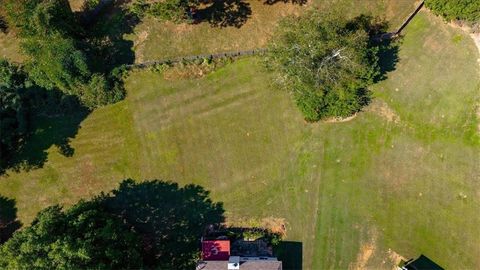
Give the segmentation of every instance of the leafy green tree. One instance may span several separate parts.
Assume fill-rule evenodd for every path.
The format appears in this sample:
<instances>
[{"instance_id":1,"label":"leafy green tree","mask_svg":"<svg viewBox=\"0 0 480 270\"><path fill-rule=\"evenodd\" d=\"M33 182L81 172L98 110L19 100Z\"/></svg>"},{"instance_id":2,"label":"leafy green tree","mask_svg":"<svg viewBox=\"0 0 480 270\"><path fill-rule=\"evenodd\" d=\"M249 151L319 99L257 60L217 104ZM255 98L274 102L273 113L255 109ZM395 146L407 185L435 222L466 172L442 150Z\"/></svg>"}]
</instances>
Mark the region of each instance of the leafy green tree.
<instances>
[{"instance_id":1,"label":"leafy green tree","mask_svg":"<svg viewBox=\"0 0 480 270\"><path fill-rule=\"evenodd\" d=\"M18 231L4 244L0 248L0 268L5 269L137 269L142 266L140 242L135 233L129 230L114 216L104 211L100 203L95 201L87 202L81 201L66 211L58 206L52 206L40 212L30 226Z\"/></svg>"},{"instance_id":2,"label":"leafy green tree","mask_svg":"<svg viewBox=\"0 0 480 270\"><path fill-rule=\"evenodd\" d=\"M10 157L18 147L22 138L27 133L27 109L23 101L24 84L24 76L18 67L9 64L6 60L0 59L0 171L5 167Z\"/></svg>"},{"instance_id":3,"label":"leafy green tree","mask_svg":"<svg viewBox=\"0 0 480 270\"><path fill-rule=\"evenodd\" d=\"M26 67L30 77L40 86L50 90L55 88L59 89L67 94L81 95L79 86L88 82L88 79L91 73L88 67L86 58L83 52L77 48L75 40L71 38L66 38L58 34L51 34L48 39L28 38L23 41L22 46L23 50L29 57Z\"/></svg>"},{"instance_id":4,"label":"leafy green tree","mask_svg":"<svg viewBox=\"0 0 480 270\"><path fill-rule=\"evenodd\" d=\"M343 117L348 116L360 110L369 100L368 86L381 76L378 54L378 48L372 41L372 36L378 33L381 29L373 18L366 16L360 16L350 21L335 13L327 14L312 10L298 17L290 16L281 21L269 44L266 59L267 66L276 72L276 82L291 93L297 105L307 121L316 121L328 117Z\"/></svg>"},{"instance_id":5,"label":"leafy green tree","mask_svg":"<svg viewBox=\"0 0 480 270\"><path fill-rule=\"evenodd\" d=\"M106 77L92 71L93 61L93 56L87 53L93 50L87 41L85 33L79 25L70 7L68 0L4 0L4 10L9 26L12 26L22 39L21 46L27 57L25 68L31 78L37 85L49 90L57 89L68 95L76 95L88 108L93 108L118 101L124 97L123 89L115 88L113 82L101 82L99 78Z\"/></svg>"},{"instance_id":6,"label":"leafy green tree","mask_svg":"<svg viewBox=\"0 0 480 270\"><path fill-rule=\"evenodd\" d=\"M425 5L434 12L434 13L443 17L447 20L464 20L469 22L473 22L480 23L480 1L476 0L425 0Z\"/></svg>"}]
</instances>

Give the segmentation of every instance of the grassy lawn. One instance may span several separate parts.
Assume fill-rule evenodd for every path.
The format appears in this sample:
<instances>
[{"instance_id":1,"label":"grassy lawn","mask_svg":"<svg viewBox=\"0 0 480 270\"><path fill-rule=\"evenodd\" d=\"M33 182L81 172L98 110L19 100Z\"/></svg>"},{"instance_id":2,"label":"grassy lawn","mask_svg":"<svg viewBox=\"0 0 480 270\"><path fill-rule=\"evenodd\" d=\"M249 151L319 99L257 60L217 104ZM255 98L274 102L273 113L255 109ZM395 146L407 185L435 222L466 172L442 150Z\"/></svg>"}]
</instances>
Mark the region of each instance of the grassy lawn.
<instances>
[{"instance_id":1,"label":"grassy lawn","mask_svg":"<svg viewBox=\"0 0 480 270\"><path fill-rule=\"evenodd\" d=\"M136 62L189 55L221 52L239 50L248 50L265 46L275 26L282 17L291 14L297 14L308 8L314 7L324 10L329 10L335 8L342 10L342 12L352 16L364 13L381 16L390 21L392 29L398 27L401 23L414 9L414 0L364 0L360 1L342 0L320 0L308 1L306 7L280 1L273 5L267 5L258 0L244 1L249 4L251 14L245 24L239 28L233 27L213 27L206 22L194 25L166 23L147 18L136 27L135 33L128 37L135 42Z\"/></svg>"},{"instance_id":2,"label":"grassy lawn","mask_svg":"<svg viewBox=\"0 0 480 270\"><path fill-rule=\"evenodd\" d=\"M124 178L173 180L182 184L197 183L212 191L212 198L223 202L229 218L235 220L245 217L270 217L285 218L287 225L287 239L303 243L303 265L305 269L390 268L395 253L409 258L423 253L447 269L475 269L480 267L480 215L480 191L478 171L480 145L474 106L479 97L478 55L472 41L462 31L446 27L441 20L423 12L408 26L399 54L400 60L395 71L388 74L388 79L372 87L376 99L369 107L350 122L305 124L287 94L272 89L268 74L255 57L242 59L200 79L166 80L161 74L148 71L136 71L127 79L128 98L123 102L97 110L86 118L70 144L75 150L73 157L63 157L54 145L46 151L48 159L42 168L19 172L0 177L0 194L16 199L21 220L28 223L38 210L54 203L70 203L113 188ZM49 134L40 131L33 139L40 141Z\"/></svg>"}]
</instances>

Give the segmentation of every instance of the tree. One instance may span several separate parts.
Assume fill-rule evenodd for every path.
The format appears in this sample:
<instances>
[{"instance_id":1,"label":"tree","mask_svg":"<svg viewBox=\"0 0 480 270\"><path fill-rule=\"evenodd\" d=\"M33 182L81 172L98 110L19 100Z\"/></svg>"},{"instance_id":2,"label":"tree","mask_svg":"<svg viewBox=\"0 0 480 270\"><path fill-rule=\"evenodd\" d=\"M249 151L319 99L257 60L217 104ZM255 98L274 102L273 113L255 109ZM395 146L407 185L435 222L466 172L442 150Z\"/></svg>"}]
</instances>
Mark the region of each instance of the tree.
<instances>
[{"instance_id":1,"label":"tree","mask_svg":"<svg viewBox=\"0 0 480 270\"><path fill-rule=\"evenodd\" d=\"M49 90L57 89L68 95L76 95L84 105L92 109L101 106L118 101L124 97L124 91L115 87L113 82L100 83L98 78L105 77L102 73L98 74L91 69L94 64L93 55L87 53L93 50L90 45L83 30L79 25L70 7L68 0L4 0L4 11L8 24L21 36L21 47L27 58L25 69L28 73L30 78L38 85ZM99 96L92 97L92 92Z\"/></svg>"},{"instance_id":2,"label":"tree","mask_svg":"<svg viewBox=\"0 0 480 270\"><path fill-rule=\"evenodd\" d=\"M121 183L119 188L103 199L107 208L111 212L119 215L126 225L139 234L143 240L143 246L144 264L150 268L159 269L193 269L199 257L199 240L207 226L213 224L218 224L224 221L223 215L224 211L221 203L214 203L209 197L209 192L197 185L187 185L181 188L175 183L166 182L157 180L136 183L132 180L126 180Z\"/></svg>"},{"instance_id":3,"label":"tree","mask_svg":"<svg viewBox=\"0 0 480 270\"><path fill-rule=\"evenodd\" d=\"M425 5L434 12L434 13L443 17L447 20L464 20L468 22L480 23L480 1L476 0L426 0Z\"/></svg>"},{"instance_id":4,"label":"tree","mask_svg":"<svg viewBox=\"0 0 480 270\"><path fill-rule=\"evenodd\" d=\"M360 16L352 20L348 20L335 13L325 14L312 10L298 17L289 16L281 21L269 44L266 56L266 65L276 72L276 82L291 93L297 105L307 121L316 121L328 117L343 117L348 116L360 110L369 100L367 86L380 77L379 60L377 54L379 49L372 41L372 36L383 30L376 26L377 21L373 18L368 16Z\"/></svg>"},{"instance_id":5,"label":"tree","mask_svg":"<svg viewBox=\"0 0 480 270\"><path fill-rule=\"evenodd\" d=\"M24 83L24 76L18 67L13 66L3 59L0 59L0 170L1 172L6 165L10 157L18 147L20 143L20 141L27 132L27 109L23 101Z\"/></svg>"},{"instance_id":6,"label":"tree","mask_svg":"<svg viewBox=\"0 0 480 270\"><path fill-rule=\"evenodd\" d=\"M39 213L31 225L17 232L0 247L0 269L136 269L143 267L150 269L193 269L200 254L198 244L201 237L208 225L217 225L224 221L222 203L213 203L209 196L209 192L197 185L188 185L181 187L174 183L156 180L136 183L132 180L126 180L121 183L119 188L107 194L102 194L89 201L81 201L65 211L59 206L48 207Z\"/></svg>"},{"instance_id":7,"label":"tree","mask_svg":"<svg viewBox=\"0 0 480 270\"><path fill-rule=\"evenodd\" d=\"M60 206L49 207L39 213L36 218L29 227L15 233L4 245L0 246L0 268L6 269L137 269L142 266L141 253L138 237L121 223L119 219L104 210L99 202L93 201L87 202L81 201L65 212Z\"/></svg>"}]
</instances>

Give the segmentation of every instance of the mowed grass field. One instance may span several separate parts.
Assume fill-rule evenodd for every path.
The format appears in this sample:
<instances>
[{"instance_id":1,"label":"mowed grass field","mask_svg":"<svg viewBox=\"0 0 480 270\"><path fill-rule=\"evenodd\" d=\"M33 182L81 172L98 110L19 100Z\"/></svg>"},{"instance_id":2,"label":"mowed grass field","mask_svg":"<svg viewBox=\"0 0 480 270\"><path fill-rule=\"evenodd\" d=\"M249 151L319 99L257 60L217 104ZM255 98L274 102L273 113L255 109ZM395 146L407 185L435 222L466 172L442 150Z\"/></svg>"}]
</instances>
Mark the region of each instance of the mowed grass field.
<instances>
[{"instance_id":1,"label":"mowed grass field","mask_svg":"<svg viewBox=\"0 0 480 270\"><path fill-rule=\"evenodd\" d=\"M128 98L122 102L95 111L82 122L78 134L70 142L75 151L72 157L63 157L54 145L47 150L48 159L43 168L17 172L11 171L0 177L0 194L16 199L19 217L25 223L30 222L38 210L56 203L69 204L113 188L123 179L166 179L184 184L196 183L212 191L212 199L223 202L228 218L234 221L244 218L285 218L288 240L302 242L304 269L390 268L397 255L411 258L423 253L447 269L476 269L480 267L480 214L479 155L480 145L474 106L479 99L478 54L470 38L459 30L450 28L438 19L422 11L408 27L400 49L397 69L389 74L387 79L373 86L374 102L350 122L308 124L304 122L288 95L270 86L270 74L263 69L258 58L241 59L200 79L166 80L162 74L149 71L136 71L127 78ZM32 139L40 141L49 134L40 130ZM48 121L42 124L48 130Z\"/></svg>"}]
</instances>

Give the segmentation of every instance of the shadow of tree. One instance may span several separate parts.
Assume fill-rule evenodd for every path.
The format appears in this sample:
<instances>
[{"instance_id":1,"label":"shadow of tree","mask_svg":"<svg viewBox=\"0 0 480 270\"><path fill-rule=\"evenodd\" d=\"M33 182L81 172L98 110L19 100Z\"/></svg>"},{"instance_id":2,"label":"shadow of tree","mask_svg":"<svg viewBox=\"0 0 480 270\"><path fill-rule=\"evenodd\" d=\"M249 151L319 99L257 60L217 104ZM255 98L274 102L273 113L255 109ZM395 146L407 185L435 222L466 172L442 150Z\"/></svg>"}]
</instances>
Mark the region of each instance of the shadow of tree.
<instances>
[{"instance_id":1,"label":"shadow of tree","mask_svg":"<svg viewBox=\"0 0 480 270\"><path fill-rule=\"evenodd\" d=\"M375 56L378 57L378 62L380 74L374 79L375 83L387 79L387 73L395 70L397 64L399 60L398 54L401 41L394 38L392 34L387 32L389 28L388 22L380 18L362 14L352 19L350 23L350 27L363 27L370 37L370 47L374 47L378 48Z\"/></svg>"},{"instance_id":2,"label":"shadow of tree","mask_svg":"<svg viewBox=\"0 0 480 270\"><path fill-rule=\"evenodd\" d=\"M70 145L70 140L75 137L78 132L79 126L89 113L88 109L80 104L77 97L66 95L60 91L56 90L47 90L37 87L25 88L25 94L22 98L28 112L27 116L29 125L28 128L29 132L22 137L18 148L11 158L8 159L4 167L0 169L0 174L5 173L7 169L11 169L15 171L36 169L41 168L48 159L48 154L47 150L52 146L56 146L60 154L66 157L70 157L74 155L74 150Z\"/></svg>"},{"instance_id":3,"label":"shadow of tree","mask_svg":"<svg viewBox=\"0 0 480 270\"><path fill-rule=\"evenodd\" d=\"M288 3L300 5L305 5L307 2L307 0L260 0L265 4L269 5L273 5L277 3Z\"/></svg>"},{"instance_id":4,"label":"shadow of tree","mask_svg":"<svg viewBox=\"0 0 480 270\"><path fill-rule=\"evenodd\" d=\"M399 55L398 57L399 50L402 40L398 38L395 40L391 39L380 41L379 50L377 54L379 58L379 63L381 75L376 82L384 80L388 78L387 74L395 70L396 66L399 61Z\"/></svg>"},{"instance_id":5,"label":"shadow of tree","mask_svg":"<svg viewBox=\"0 0 480 270\"><path fill-rule=\"evenodd\" d=\"M12 236L15 231L19 229L22 225L17 219L17 209L15 206L15 200L0 195L0 244L5 242Z\"/></svg>"},{"instance_id":6,"label":"shadow of tree","mask_svg":"<svg viewBox=\"0 0 480 270\"><path fill-rule=\"evenodd\" d=\"M109 194L101 196L97 199L103 200L107 210L119 216L125 224L141 235L143 240L144 262L145 266L164 269L194 269L199 253L199 240L205 227L210 224L217 224L224 221L224 212L222 203L213 203L209 197L209 192L197 185L188 185L181 187L174 183L155 180L137 183L129 179L123 181L118 189L113 191Z\"/></svg>"},{"instance_id":7,"label":"shadow of tree","mask_svg":"<svg viewBox=\"0 0 480 270\"><path fill-rule=\"evenodd\" d=\"M125 39L125 35L133 33L135 26L140 22L139 18L129 13L127 8L122 1L102 1L98 6L102 9L95 8L96 12L92 12L88 10L81 12L77 16L83 18L83 26L87 35L84 39L89 43L90 49L88 57L91 59L92 69L96 72L101 72L107 74L117 67L127 64L133 64L135 60L135 54L133 48L133 41Z\"/></svg>"},{"instance_id":8,"label":"shadow of tree","mask_svg":"<svg viewBox=\"0 0 480 270\"><path fill-rule=\"evenodd\" d=\"M196 11L194 18L196 23L207 22L216 27L227 27L231 26L239 28L244 25L252 13L251 9L250 4L242 0L205 0L201 2L206 6Z\"/></svg>"}]
</instances>

